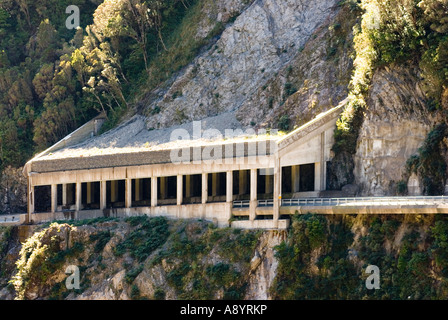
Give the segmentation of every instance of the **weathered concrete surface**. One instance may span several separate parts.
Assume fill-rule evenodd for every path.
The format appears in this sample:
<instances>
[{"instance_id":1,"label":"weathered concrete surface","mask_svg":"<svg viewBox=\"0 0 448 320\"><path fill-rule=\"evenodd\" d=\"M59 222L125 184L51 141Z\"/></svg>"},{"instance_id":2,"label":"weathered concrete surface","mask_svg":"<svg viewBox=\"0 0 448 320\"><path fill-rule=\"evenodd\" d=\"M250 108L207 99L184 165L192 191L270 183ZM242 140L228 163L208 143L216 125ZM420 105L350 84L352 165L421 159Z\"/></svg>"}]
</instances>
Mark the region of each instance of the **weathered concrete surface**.
<instances>
[{"instance_id":1,"label":"weathered concrete surface","mask_svg":"<svg viewBox=\"0 0 448 320\"><path fill-rule=\"evenodd\" d=\"M415 154L422 144L433 124L434 120L425 105L425 96L422 90L415 70L408 69L401 67L379 69L373 76L368 105L358 139L357 151L354 158L355 166L355 182L360 188L360 195L365 196L396 195L396 183L403 178L406 162L411 155Z\"/></svg>"}]
</instances>

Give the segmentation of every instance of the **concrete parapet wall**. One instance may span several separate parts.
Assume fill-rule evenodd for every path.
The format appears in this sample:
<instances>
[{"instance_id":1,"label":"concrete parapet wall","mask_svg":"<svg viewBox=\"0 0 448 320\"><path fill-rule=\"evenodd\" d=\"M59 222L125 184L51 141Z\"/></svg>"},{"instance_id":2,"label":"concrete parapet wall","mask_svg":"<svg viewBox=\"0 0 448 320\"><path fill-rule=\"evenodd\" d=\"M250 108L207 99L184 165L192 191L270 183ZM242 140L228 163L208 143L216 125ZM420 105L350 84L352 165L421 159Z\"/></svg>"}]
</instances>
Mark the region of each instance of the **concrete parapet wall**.
<instances>
[{"instance_id":1,"label":"concrete parapet wall","mask_svg":"<svg viewBox=\"0 0 448 320\"><path fill-rule=\"evenodd\" d=\"M285 219L281 219L277 221L277 223L273 220L256 220L234 221L230 224L233 228L246 229L287 229L289 226L290 221Z\"/></svg>"},{"instance_id":2,"label":"concrete parapet wall","mask_svg":"<svg viewBox=\"0 0 448 320\"><path fill-rule=\"evenodd\" d=\"M27 214L23 213L24 214L16 214L4 215L0 215L0 226L12 226L24 224L26 222Z\"/></svg>"},{"instance_id":3,"label":"concrete parapet wall","mask_svg":"<svg viewBox=\"0 0 448 320\"><path fill-rule=\"evenodd\" d=\"M430 206L406 205L385 205L381 206L286 206L280 208L280 215L292 215L296 213L301 214L313 213L316 214L448 214L448 205Z\"/></svg>"},{"instance_id":4,"label":"concrete parapet wall","mask_svg":"<svg viewBox=\"0 0 448 320\"><path fill-rule=\"evenodd\" d=\"M73 211L49 213L37 213L31 214L31 223L39 223L50 222L56 220L64 221L90 219L102 217L126 217L142 215L146 215L152 217L163 216L172 219L202 219L215 223L220 227L228 227L230 217L231 203L207 203L209 204L176 205L168 206L146 207L124 208L118 208L99 210L89 210ZM23 214L23 221L17 224L22 224L27 214Z\"/></svg>"}]
</instances>

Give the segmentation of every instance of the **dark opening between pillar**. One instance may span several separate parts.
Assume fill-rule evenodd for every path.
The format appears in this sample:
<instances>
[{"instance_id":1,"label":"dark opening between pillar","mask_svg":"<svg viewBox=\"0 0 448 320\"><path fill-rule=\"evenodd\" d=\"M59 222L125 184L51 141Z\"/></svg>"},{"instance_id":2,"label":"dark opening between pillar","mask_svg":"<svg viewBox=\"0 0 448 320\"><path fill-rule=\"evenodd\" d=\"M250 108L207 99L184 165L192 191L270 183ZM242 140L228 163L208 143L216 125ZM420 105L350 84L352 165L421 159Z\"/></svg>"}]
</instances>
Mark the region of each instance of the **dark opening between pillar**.
<instances>
[{"instance_id":1,"label":"dark opening between pillar","mask_svg":"<svg viewBox=\"0 0 448 320\"><path fill-rule=\"evenodd\" d=\"M170 176L168 177L158 177L157 188L158 186L157 201L158 205L177 205L177 176Z\"/></svg>"},{"instance_id":2,"label":"dark opening between pillar","mask_svg":"<svg viewBox=\"0 0 448 320\"><path fill-rule=\"evenodd\" d=\"M100 182L85 182L81 184L81 198L82 210L95 210L100 208Z\"/></svg>"},{"instance_id":3,"label":"dark opening between pillar","mask_svg":"<svg viewBox=\"0 0 448 320\"><path fill-rule=\"evenodd\" d=\"M70 209L70 207L75 205L76 203L76 183L70 183L66 185L67 191L66 198L67 196L67 202L65 208L63 205L63 209Z\"/></svg>"},{"instance_id":4,"label":"dark opening between pillar","mask_svg":"<svg viewBox=\"0 0 448 320\"><path fill-rule=\"evenodd\" d=\"M282 184L282 197L287 198L291 198L292 194L292 169L291 165L286 167L282 167L282 179L281 177Z\"/></svg>"},{"instance_id":5,"label":"dark opening between pillar","mask_svg":"<svg viewBox=\"0 0 448 320\"><path fill-rule=\"evenodd\" d=\"M238 170L233 172L233 188L234 200L249 200L250 198L250 170Z\"/></svg>"},{"instance_id":6,"label":"dark opening between pillar","mask_svg":"<svg viewBox=\"0 0 448 320\"><path fill-rule=\"evenodd\" d=\"M273 197L273 170L269 169L257 169L257 200L272 199Z\"/></svg>"},{"instance_id":7,"label":"dark opening between pillar","mask_svg":"<svg viewBox=\"0 0 448 320\"><path fill-rule=\"evenodd\" d=\"M63 194L63 186L62 184L58 184L57 187L57 206L62 206Z\"/></svg>"},{"instance_id":8,"label":"dark opening between pillar","mask_svg":"<svg viewBox=\"0 0 448 320\"><path fill-rule=\"evenodd\" d=\"M207 202L226 202L226 172L219 172L217 173L209 173L208 176L208 197Z\"/></svg>"},{"instance_id":9,"label":"dark opening between pillar","mask_svg":"<svg viewBox=\"0 0 448 320\"><path fill-rule=\"evenodd\" d=\"M300 184L299 191L301 192L314 191L315 185L315 163L310 163L312 164L308 164L300 165Z\"/></svg>"},{"instance_id":10,"label":"dark opening between pillar","mask_svg":"<svg viewBox=\"0 0 448 320\"><path fill-rule=\"evenodd\" d=\"M144 178L140 179L133 179L132 182L132 202L131 206L133 207L137 207L150 206L151 204L151 178Z\"/></svg>"},{"instance_id":11,"label":"dark opening between pillar","mask_svg":"<svg viewBox=\"0 0 448 320\"><path fill-rule=\"evenodd\" d=\"M202 175L200 174L196 174L194 175L184 175L183 178L183 199L182 203L185 204L197 204L201 203L202 189Z\"/></svg>"},{"instance_id":12,"label":"dark opening between pillar","mask_svg":"<svg viewBox=\"0 0 448 320\"><path fill-rule=\"evenodd\" d=\"M42 213L51 212L51 186L49 185L47 186L38 186L34 187L34 195L35 203L34 212L37 213Z\"/></svg>"},{"instance_id":13,"label":"dark opening between pillar","mask_svg":"<svg viewBox=\"0 0 448 320\"><path fill-rule=\"evenodd\" d=\"M106 181L106 207L109 208L124 208L125 206L125 180L114 180L110 181Z\"/></svg>"}]
</instances>

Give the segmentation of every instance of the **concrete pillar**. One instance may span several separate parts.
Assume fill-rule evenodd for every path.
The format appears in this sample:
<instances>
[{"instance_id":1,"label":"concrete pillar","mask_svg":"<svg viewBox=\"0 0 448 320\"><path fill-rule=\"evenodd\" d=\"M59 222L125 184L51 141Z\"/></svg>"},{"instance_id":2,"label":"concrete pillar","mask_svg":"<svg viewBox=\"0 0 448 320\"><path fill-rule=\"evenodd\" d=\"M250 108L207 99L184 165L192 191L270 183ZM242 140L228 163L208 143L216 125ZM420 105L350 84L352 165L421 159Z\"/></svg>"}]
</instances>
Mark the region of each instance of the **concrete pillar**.
<instances>
[{"instance_id":1,"label":"concrete pillar","mask_svg":"<svg viewBox=\"0 0 448 320\"><path fill-rule=\"evenodd\" d=\"M92 202L92 193L91 182L87 182L86 185L86 202L87 204L91 204Z\"/></svg>"},{"instance_id":2,"label":"concrete pillar","mask_svg":"<svg viewBox=\"0 0 448 320\"><path fill-rule=\"evenodd\" d=\"M151 207L153 207L157 206L157 177L151 177Z\"/></svg>"},{"instance_id":3,"label":"concrete pillar","mask_svg":"<svg viewBox=\"0 0 448 320\"><path fill-rule=\"evenodd\" d=\"M51 187L51 212L54 213L56 212L57 208L57 186L56 184L52 184Z\"/></svg>"},{"instance_id":4,"label":"concrete pillar","mask_svg":"<svg viewBox=\"0 0 448 320\"><path fill-rule=\"evenodd\" d=\"M111 188L111 202L113 203L117 201L118 197L118 181L116 180L112 180L111 182L110 180Z\"/></svg>"},{"instance_id":5,"label":"concrete pillar","mask_svg":"<svg viewBox=\"0 0 448 320\"><path fill-rule=\"evenodd\" d=\"M226 202L231 203L233 200L233 172L231 171L227 171L226 176Z\"/></svg>"},{"instance_id":6,"label":"concrete pillar","mask_svg":"<svg viewBox=\"0 0 448 320\"><path fill-rule=\"evenodd\" d=\"M300 166L298 165L293 165L291 169L291 187L292 193L301 191L300 190Z\"/></svg>"},{"instance_id":7,"label":"concrete pillar","mask_svg":"<svg viewBox=\"0 0 448 320\"><path fill-rule=\"evenodd\" d=\"M316 191L320 191L322 187L321 182L322 177L321 174L321 163L317 162L319 163L315 163L315 174L314 185L315 183L314 190Z\"/></svg>"},{"instance_id":8,"label":"concrete pillar","mask_svg":"<svg viewBox=\"0 0 448 320\"><path fill-rule=\"evenodd\" d=\"M202 192L201 199L203 204L207 203L208 193L208 178L207 173L202 173Z\"/></svg>"},{"instance_id":9,"label":"concrete pillar","mask_svg":"<svg viewBox=\"0 0 448 320\"><path fill-rule=\"evenodd\" d=\"M282 192L281 188L282 186L282 172L278 155L276 155L275 158L274 174L273 179L273 212L274 228L278 227L279 213L280 208L281 204Z\"/></svg>"},{"instance_id":10,"label":"concrete pillar","mask_svg":"<svg viewBox=\"0 0 448 320\"><path fill-rule=\"evenodd\" d=\"M160 200L166 199L167 191L167 178L165 177L160 177Z\"/></svg>"},{"instance_id":11,"label":"concrete pillar","mask_svg":"<svg viewBox=\"0 0 448 320\"><path fill-rule=\"evenodd\" d=\"M28 218L30 222L31 220L31 214L34 214L35 210L35 201L34 197L35 193L35 188L34 186L30 184L29 186L28 201L28 212L29 216Z\"/></svg>"},{"instance_id":12,"label":"concrete pillar","mask_svg":"<svg viewBox=\"0 0 448 320\"><path fill-rule=\"evenodd\" d=\"M64 208L67 204L67 184L62 184L62 205Z\"/></svg>"},{"instance_id":13,"label":"concrete pillar","mask_svg":"<svg viewBox=\"0 0 448 320\"><path fill-rule=\"evenodd\" d=\"M192 188L191 181L191 175L186 175L185 178L186 183L185 184L186 188L185 186L185 196L186 198L190 198L191 196L191 186Z\"/></svg>"},{"instance_id":14,"label":"concrete pillar","mask_svg":"<svg viewBox=\"0 0 448 320\"><path fill-rule=\"evenodd\" d=\"M81 184L82 183L78 182L76 184L76 194L75 205L76 211L80 211L82 208L81 196L82 196L81 188Z\"/></svg>"},{"instance_id":15,"label":"concrete pillar","mask_svg":"<svg viewBox=\"0 0 448 320\"><path fill-rule=\"evenodd\" d=\"M129 178L125 180L125 206L126 208L130 208L132 205L132 179L129 179Z\"/></svg>"},{"instance_id":16,"label":"concrete pillar","mask_svg":"<svg viewBox=\"0 0 448 320\"><path fill-rule=\"evenodd\" d=\"M326 190L326 168L325 153L326 135L325 131L321 133L321 150L320 155L321 153L320 166L320 190Z\"/></svg>"},{"instance_id":17,"label":"concrete pillar","mask_svg":"<svg viewBox=\"0 0 448 320\"><path fill-rule=\"evenodd\" d=\"M219 175L216 173L212 173L212 196L216 196L218 191L218 179Z\"/></svg>"},{"instance_id":18,"label":"concrete pillar","mask_svg":"<svg viewBox=\"0 0 448 320\"><path fill-rule=\"evenodd\" d=\"M183 175L177 175L177 205L181 205L183 201Z\"/></svg>"},{"instance_id":19,"label":"concrete pillar","mask_svg":"<svg viewBox=\"0 0 448 320\"><path fill-rule=\"evenodd\" d=\"M135 196L134 194L135 201L140 201L142 197L141 198L142 192L141 194L142 190L141 185L142 180L140 179L135 179Z\"/></svg>"},{"instance_id":20,"label":"concrete pillar","mask_svg":"<svg viewBox=\"0 0 448 320\"><path fill-rule=\"evenodd\" d=\"M106 208L107 204L107 181L101 181L100 184L100 209L102 210Z\"/></svg>"},{"instance_id":21,"label":"concrete pillar","mask_svg":"<svg viewBox=\"0 0 448 320\"><path fill-rule=\"evenodd\" d=\"M258 206L257 199L257 169L250 169L250 199L249 214L249 218L251 221L255 220L256 214L256 207Z\"/></svg>"}]
</instances>

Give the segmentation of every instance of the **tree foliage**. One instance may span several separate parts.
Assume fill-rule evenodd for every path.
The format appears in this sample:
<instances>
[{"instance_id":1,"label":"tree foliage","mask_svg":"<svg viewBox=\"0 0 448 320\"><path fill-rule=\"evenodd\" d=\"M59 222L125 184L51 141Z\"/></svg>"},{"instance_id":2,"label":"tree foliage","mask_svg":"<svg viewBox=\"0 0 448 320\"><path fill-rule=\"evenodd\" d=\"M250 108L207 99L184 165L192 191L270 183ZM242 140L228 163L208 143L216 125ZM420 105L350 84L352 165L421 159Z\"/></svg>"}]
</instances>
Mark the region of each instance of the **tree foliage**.
<instances>
[{"instance_id":1,"label":"tree foliage","mask_svg":"<svg viewBox=\"0 0 448 320\"><path fill-rule=\"evenodd\" d=\"M112 121L117 121L130 104L131 91L136 83L148 81L148 71L155 56L169 49L166 40L195 1L125 0L92 1L88 0L0 0L0 172L8 165L21 166L35 153L48 147L100 112L105 112ZM64 26L68 16L65 11L68 5L78 5L81 13L81 26L71 31Z\"/></svg>"}]
</instances>

